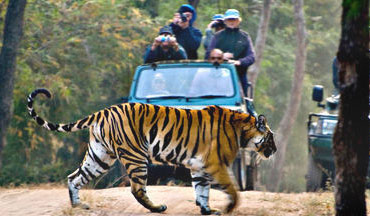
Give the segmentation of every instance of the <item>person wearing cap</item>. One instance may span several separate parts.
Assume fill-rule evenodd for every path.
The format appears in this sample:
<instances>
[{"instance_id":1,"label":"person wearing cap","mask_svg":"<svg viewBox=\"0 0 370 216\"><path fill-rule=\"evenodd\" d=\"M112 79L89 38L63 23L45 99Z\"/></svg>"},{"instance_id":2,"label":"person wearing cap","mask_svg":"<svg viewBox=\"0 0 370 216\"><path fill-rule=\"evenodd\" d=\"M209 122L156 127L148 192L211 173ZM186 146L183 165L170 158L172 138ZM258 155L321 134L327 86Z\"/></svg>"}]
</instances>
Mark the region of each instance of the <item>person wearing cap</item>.
<instances>
[{"instance_id":1,"label":"person wearing cap","mask_svg":"<svg viewBox=\"0 0 370 216\"><path fill-rule=\"evenodd\" d=\"M216 33L212 39L206 53L205 58L208 59L210 54L210 51L216 48L221 49L224 53L224 59L231 63L235 65L243 88L244 94L247 95L248 83L247 77L247 73L248 67L254 63L255 59L255 54L253 44L251 39L248 33L239 29L240 22L242 21L238 10L234 9L228 9L224 15L224 22L226 26L224 30Z\"/></svg>"},{"instance_id":2,"label":"person wearing cap","mask_svg":"<svg viewBox=\"0 0 370 216\"><path fill-rule=\"evenodd\" d=\"M173 35L172 29L168 26L165 26L159 30L159 36L155 38L153 44L148 46L146 50L146 52L144 56L144 63L150 63L158 61L169 60L176 60L187 59L187 56L185 51L183 47L180 45L178 43Z\"/></svg>"},{"instance_id":3,"label":"person wearing cap","mask_svg":"<svg viewBox=\"0 0 370 216\"><path fill-rule=\"evenodd\" d=\"M198 57L197 50L201 44L202 34L200 30L192 26L197 16L196 10L190 5L184 4L179 8L178 12L174 14L173 22L170 25L172 29L174 34L176 37L178 42L185 50L189 59L197 59Z\"/></svg>"},{"instance_id":4,"label":"person wearing cap","mask_svg":"<svg viewBox=\"0 0 370 216\"><path fill-rule=\"evenodd\" d=\"M206 34L203 41L203 45L206 51L208 47L214 34L221 30L225 29L225 25L223 21L223 14L216 14L212 17L212 21L208 24L206 31L205 29L205 34ZM216 30L213 33L212 29Z\"/></svg>"}]
</instances>

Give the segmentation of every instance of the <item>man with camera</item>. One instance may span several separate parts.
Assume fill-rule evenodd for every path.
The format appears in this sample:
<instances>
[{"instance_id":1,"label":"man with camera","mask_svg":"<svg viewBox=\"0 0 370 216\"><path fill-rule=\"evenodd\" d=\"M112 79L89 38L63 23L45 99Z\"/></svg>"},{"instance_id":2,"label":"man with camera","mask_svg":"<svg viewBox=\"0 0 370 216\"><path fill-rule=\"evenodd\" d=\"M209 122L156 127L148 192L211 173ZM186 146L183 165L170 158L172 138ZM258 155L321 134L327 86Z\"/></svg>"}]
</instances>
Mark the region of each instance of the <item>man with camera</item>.
<instances>
[{"instance_id":1,"label":"man with camera","mask_svg":"<svg viewBox=\"0 0 370 216\"><path fill-rule=\"evenodd\" d=\"M245 95L247 95L248 84L247 73L248 67L254 63L255 59L255 54L253 44L251 39L248 33L239 29L239 26L242 20L240 16L239 11L235 9L228 9L224 15L224 22L226 26L225 30L217 32L212 39L208 47L205 58L208 59L211 50L218 48L224 52L223 59L235 65L238 72L239 78L241 82Z\"/></svg>"},{"instance_id":2,"label":"man with camera","mask_svg":"<svg viewBox=\"0 0 370 216\"><path fill-rule=\"evenodd\" d=\"M205 31L206 35L203 42L203 45L204 47L206 51L208 47L214 34L224 29L225 27L225 25L223 21L223 14L215 14L212 18L212 20L208 25L206 30ZM212 29L216 30L213 33Z\"/></svg>"},{"instance_id":3,"label":"man with camera","mask_svg":"<svg viewBox=\"0 0 370 216\"><path fill-rule=\"evenodd\" d=\"M159 30L159 36L155 38L153 44L149 46L148 47L144 56L144 63L150 63L158 61L169 60L174 60L187 59L187 56L185 51L183 47L177 43L176 39L173 35L172 29L168 26L165 26Z\"/></svg>"},{"instance_id":4,"label":"man with camera","mask_svg":"<svg viewBox=\"0 0 370 216\"><path fill-rule=\"evenodd\" d=\"M179 44L182 45L186 52L189 59L198 59L197 50L200 45L202 37L202 32L198 29L193 27L192 25L195 20L197 15L195 9L191 5L185 4L179 8L178 12L174 14L173 22L170 25L172 29L174 34L176 37Z\"/></svg>"}]
</instances>

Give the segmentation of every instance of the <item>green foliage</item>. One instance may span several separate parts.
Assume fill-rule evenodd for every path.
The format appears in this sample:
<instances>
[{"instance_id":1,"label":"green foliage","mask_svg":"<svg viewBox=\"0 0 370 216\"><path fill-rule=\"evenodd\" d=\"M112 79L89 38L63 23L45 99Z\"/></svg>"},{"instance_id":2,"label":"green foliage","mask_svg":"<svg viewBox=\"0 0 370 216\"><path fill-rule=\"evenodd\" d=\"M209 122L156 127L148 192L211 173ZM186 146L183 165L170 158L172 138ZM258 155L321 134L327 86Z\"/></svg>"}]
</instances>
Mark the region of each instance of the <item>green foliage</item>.
<instances>
[{"instance_id":1,"label":"green foliage","mask_svg":"<svg viewBox=\"0 0 370 216\"><path fill-rule=\"evenodd\" d=\"M38 96L34 107L40 115L53 122L71 122L109 105L119 102L117 99L128 94L135 67L142 63L142 56L147 45L151 43L161 26L168 24L179 7L188 1L112 0L69 0L28 0L25 17L24 35L17 59L16 81L14 93L14 114L8 136L8 143L3 152L3 167L0 173L0 185L65 181L67 175L72 172L82 160L88 137L88 131L69 134L58 134L47 131L39 127L29 118L26 108L26 96L37 87L48 88L55 96L50 100ZM307 147L306 138L306 120L309 112L317 111L310 97L313 84L322 84L330 94L332 89L331 78L331 61L337 50L340 28L339 22L341 10L339 1L331 0L323 1L309 0L305 2L305 11L307 34L307 58L303 97L299 114L288 146L287 159L284 166L280 191L304 191ZM270 126L276 131L288 101L293 78L296 41L292 2L287 0L279 0L273 4L269 30L260 74L257 82L255 104L258 113L263 113L268 117ZM200 2L198 6L198 18L194 25L203 32L214 14L223 13L229 8L239 9L243 20L240 27L249 33L254 41L256 37L262 0L210 0ZM269 163L261 163L260 174L262 184L266 183L265 173L269 172ZM204 58L204 50L202 46L198 51L200 58ZM1 17L6 16L3 8L0 12ZM108 185L107 181L102 181L102 185ZM3 29L3 22L0 22L0 28Z\"/></svg>"}]
</instances>

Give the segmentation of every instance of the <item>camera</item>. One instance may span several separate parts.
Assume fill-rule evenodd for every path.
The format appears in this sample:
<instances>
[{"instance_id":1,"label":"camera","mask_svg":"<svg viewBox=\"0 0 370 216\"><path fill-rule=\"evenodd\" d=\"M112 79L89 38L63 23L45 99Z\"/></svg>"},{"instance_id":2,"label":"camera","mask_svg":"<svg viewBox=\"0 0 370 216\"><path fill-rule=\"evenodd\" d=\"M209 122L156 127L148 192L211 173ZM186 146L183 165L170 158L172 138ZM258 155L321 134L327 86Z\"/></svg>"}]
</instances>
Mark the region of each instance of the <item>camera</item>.
<instances>
[{"instance_id":1,"label":"camera","mask_svg":"<svg viewBox=\"0 0 370 216\"><path fill-rule=\"evenodd\" d=\"M166 36L162 36L161 38L161 42L167 42L165 41L169 42L170 41L170 37Z\"/></svg>"},{"instance_id":2,"label":"camera","mask_svg":"<svg viewBox=\"0 0 370 216\"><path fill-rule=\"evenodd\" d=\"M187 16L185 14L181 13L180 12L180 17L182 22L186 22L187 20Z\"/></svg>"},{"instance_id":3,"label":"camera","mask_svg":"<svg viewBox=\"0 0 370 216\"><path fill-rule=\"evenodd\" d=\"M220 28L224 28L225 26L224 22L221 20L217 20L217 22L216 22L213 24L212 24L211 28L217 28L215 29Z\"/></svg>"}]
</instances>

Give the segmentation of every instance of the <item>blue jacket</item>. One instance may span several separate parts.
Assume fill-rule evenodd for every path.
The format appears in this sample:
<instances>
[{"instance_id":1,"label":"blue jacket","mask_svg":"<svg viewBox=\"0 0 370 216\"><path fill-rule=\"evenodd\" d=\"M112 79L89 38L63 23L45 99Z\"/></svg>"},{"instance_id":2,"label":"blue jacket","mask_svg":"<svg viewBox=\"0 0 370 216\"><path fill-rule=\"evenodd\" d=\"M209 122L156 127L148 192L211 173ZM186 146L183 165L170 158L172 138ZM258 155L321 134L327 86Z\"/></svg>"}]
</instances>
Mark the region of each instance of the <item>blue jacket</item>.
<instances>
[{"instance_id":1,"label":"blue jacket","mask_svg":"<svg viewBox=\"0 0 370 216\"><path fill-rule=\"evenodd\" d=\"M191 26L185 29L183 29L179 26L173 23L170 24L177 41L185 50L189 59L198 59L197 50L199 48L202 38L202 34L200 30Z\"/></svg>"},{"instance_id":2,"label":"blue jacket","mask_svg":"<svg viewBox=\"0 0 370 216\"><path fill-rule=\"evenodd\" d=\"M210 43L207 50L206 54L205 59L208 59L211 49L217 48L225 52L233 53L234 57L233 60L238 60L242 63L237 68L239 75L243 74L247 71L248 67L254 63L255 59L255 54L252 41L250 37L247 33L243 31L238 28L234 29L227 28L220 31L215 34Z\"/></svg>"},{"instance_id":3,"label":"blue jacket","mask_svg":"<svg viewBox=\"0 0 370 216\"><path fill-rule=\"evenodd\" d=\"M166 52L159 46L153 51L151 49L151 45L149 45L146 50L146 52L144 56L144 63L152 63L157 61L170 60L176 60L187 59L187 56L185 51L181 45L179 45L179 49L180 50L176 51L172 48L168 48L170 49Z\"/></svg>"}]
</instances>

